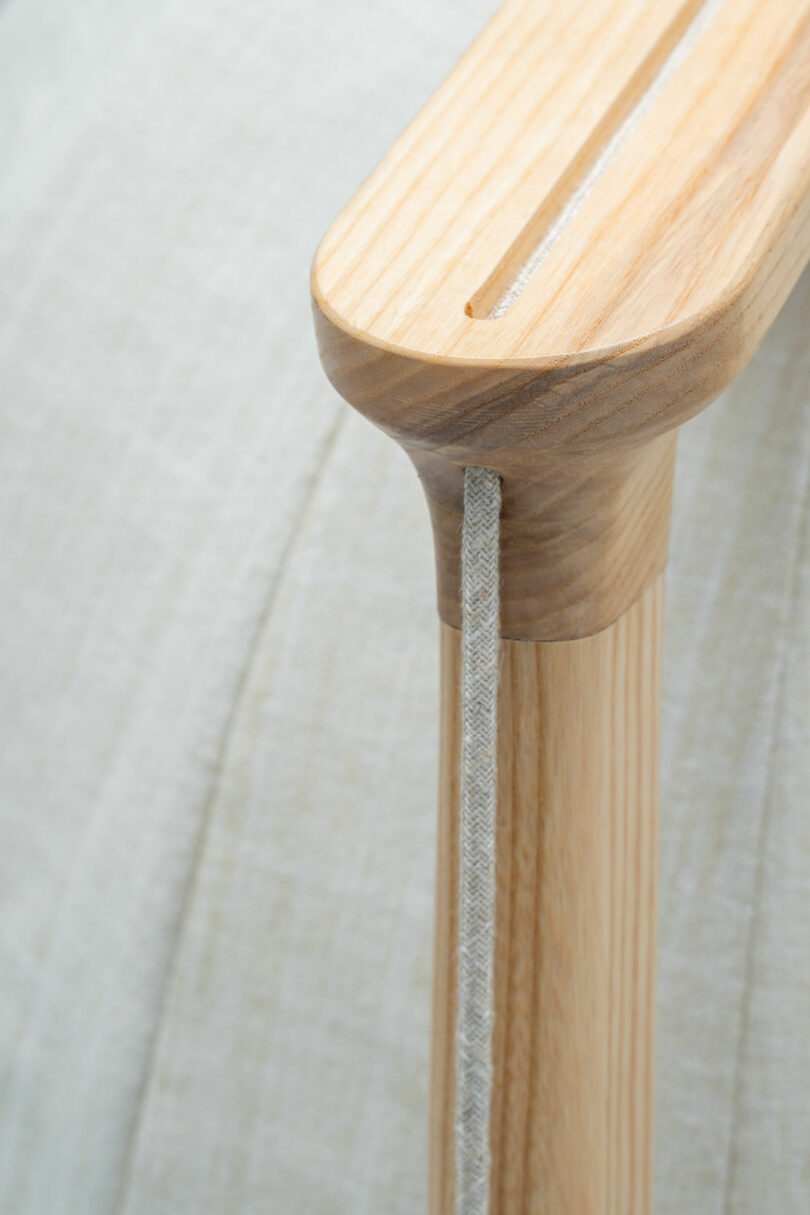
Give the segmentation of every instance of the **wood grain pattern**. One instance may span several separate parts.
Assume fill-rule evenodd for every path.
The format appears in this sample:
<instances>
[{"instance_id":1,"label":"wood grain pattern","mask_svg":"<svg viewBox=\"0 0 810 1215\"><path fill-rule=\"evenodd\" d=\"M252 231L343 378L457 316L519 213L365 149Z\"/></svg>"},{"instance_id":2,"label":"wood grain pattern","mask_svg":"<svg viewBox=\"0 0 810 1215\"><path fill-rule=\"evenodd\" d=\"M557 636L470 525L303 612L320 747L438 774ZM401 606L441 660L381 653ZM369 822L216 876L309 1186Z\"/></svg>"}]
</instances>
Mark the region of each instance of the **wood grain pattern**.
<instances>
[{"instance_id":1,"label":"wood grain pattern","mask_svg":"<svg viewBox=\"0 0 810 1215\"><path fill-rule=\"evenodd\" d=\"M644 1215L649 1210L650 1176L660 613L676 430L715 397L748 362L810 257L810 0L584 0L567 7L547 0L509 0L333 225L314 259L312 290L320 354L329 378L346 399L405 448L425 485L434 531L441 619L450 627L459 624L459 558L463 468L479 464L498 471L503 481L501 606L504 665L501 698L492 1202L495 1215ZM443 746L433 1071L431 1198L434 1215L451 1212L458 729L458 635L443 632ZM561 236L524 284L520 268L549 230ZM523 286L507 308L492 308L518 276Z\"/></svg>"},{"instance_id":2,"label":"wood grain pattern","mask_svg":"<svg viewBox=\"0 0 810 1215\"><path fill-rule=\"evenodd\" d=\"M748 361L810 256L810 0L743 0L723 4L641 118L534 277L503 317L483 316L637 100L652 87L662 63L700 8L696 3L588 0L576 6L509 0L337 220L314 258L312 286L320 352L327 374L345 398L404 445L423 478L437 531L441 617L458 624L457 511L462 466L484 464L503 475L507 534L554 537L554 550L508 552L503 574L504 636L551 640L595 632L628 607L664 564L669 480L661 458L659 483L641 474L642 450L707 405ZM547 564L579 549L584 530L593 541L586 573L549 592ZM628 543L636 525L649 527L643 544ZM565 487L582 486L576 510ZM621 528L602 524L628 513Z\"/></svg>"},{"instance_id":3,"label":"wood grain pattern","mask_svg":"<svg viewBox=\"0 0 810 1215\"><path fill-rule=\"evenodd\" d=\"M605 457L600 452L555 466L543 462L503 481L500 544L501 605L500 628L502 637L516 639L533 637L561 639L587 635L606 627L625 610L666 565L676 436L669 433L645 445ZM439 617L460 628L460 538L463 510L463 481L456 466L427 451L413 456L426 490L432 520L437 574Z\"/></svg>"},{"instance_id":4,"label":"wood grain pattern","mask_svg":"<svg viewBox=\"0 0 810 1215\"><path fill-rule=\"evenodd\" d=\"M493 1215L647 1215L651 1188L657 834L659 665L664 580L660 575L632 608L606 630L589 638L559 643L502 642L499 713L499 778L495 993L495 1077L491 1123ZM453 1208L454 994L458 852L460 693L460 634L442 626L442 741L432 1066L430 1215L451 1215Z\"/></svg>"}]
</instances>

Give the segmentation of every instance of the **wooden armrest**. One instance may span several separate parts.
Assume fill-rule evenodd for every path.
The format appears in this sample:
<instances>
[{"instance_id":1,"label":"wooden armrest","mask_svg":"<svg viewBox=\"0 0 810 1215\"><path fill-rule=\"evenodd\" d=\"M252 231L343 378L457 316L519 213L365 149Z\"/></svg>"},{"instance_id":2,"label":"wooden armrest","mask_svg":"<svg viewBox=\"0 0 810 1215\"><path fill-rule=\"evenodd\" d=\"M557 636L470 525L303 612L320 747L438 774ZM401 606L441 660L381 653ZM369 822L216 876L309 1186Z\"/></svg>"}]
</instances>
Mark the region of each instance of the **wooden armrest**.
<instances>
[{"instance_id":1,"label":"wooden armrest","mask_svg":"<svg viewBox=\"0 0 810 1215\"><path fill-rule=\"evenodd\" d=\"M574 5L511 0L505 4L332 226L314 258L312 286L322 362L339 393L408 448L426 485L436 532L441 615L458 625L458 534L461 468L466 464L489 465L504 477L503 636L540 639L577 636L605 626L631 604L665 562L672 430L709 403L745 366L810 256L810 5L804 0L592 0Z\"/></svg>"},{"instance_id":2,"label":"wooden armrest","mask_svg":"<svg viewBox=\"0 0 810 1215\"><path fill-rule=\"evenodd\" d=\"M405 447L424 482L434 529L442 635L442 744L432 1077L430 1210L436 1215L453 1212L454 1022L457 940L460 727L459 558L465 465L484 466L502 477L499 714L490 1209L497 1215L648 1215L650 1202L657 849L658 718L661 617L675 439L678 426L709 404L749 360L810 256L810 0L508 0L348 205L319 247L311 277L321 362L340 394Z\"/></svg>"}]
</instances>

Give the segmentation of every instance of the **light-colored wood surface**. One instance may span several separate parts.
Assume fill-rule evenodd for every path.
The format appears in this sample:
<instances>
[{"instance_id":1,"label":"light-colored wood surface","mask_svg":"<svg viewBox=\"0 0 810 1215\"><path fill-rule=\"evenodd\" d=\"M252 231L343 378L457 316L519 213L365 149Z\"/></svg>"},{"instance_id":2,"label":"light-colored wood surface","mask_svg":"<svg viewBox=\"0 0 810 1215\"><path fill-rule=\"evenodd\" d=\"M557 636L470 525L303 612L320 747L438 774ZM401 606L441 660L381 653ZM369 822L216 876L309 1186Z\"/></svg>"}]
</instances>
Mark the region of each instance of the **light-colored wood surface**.
<instances>
[{"instance_id":1,"label":"light-colored wood surface","mask_svg":"<svg viewBox=\"0 0 810 1215\"><path fill-rule=\"evenodd\" d=\"M329 230L314 261L312 283L322 361L341 395L405 445L425 482L437 534L441 615L447 622L459 624L457 544L461 470L468 463L488 465L504 477L503 635L528 639L566 638L598 630L628 607L664 564L668 483L663 477L641 514L650 534L633 546L633 517L613 528L629 499L638 504L638 450L705 407L749 359L795 282L810 253L810 4L807 0L665 3L649 0L589 0L576 6L509 0ZM481 315L504 288L644 96L651 99L542 264L505 315ZM584 536L590 551L581 571L550 593L543 570L581 552ZM655 83L668 57L701 19L705 26L662 86ZM524 551L520 538L530 534L536 551Z\"/></svg>"},{"instance_id":2,"label":"light-colored wood surface","mask_svg":"<svg viewBox=\"0 0 810 1215\"><path fill-rule=\"evenodd\" d=\"M335 222L318 251L313 273L318 303L342 328L381 348L444 360L561 360L588 351L590 364L628 342L663 349L666 329L682 324L706 326L724 319L738 339L750 342L776 298L783 299L810 249L810 112L810 7L805 0L743 0L721 3L687 55L622 144L553 252L506 314L495 319L464 312L470 300L497 297L616 129L645 91L693 17L712 0L592 0L564 6L544 0L509 0ZM749 292L766 284L765 298L755 300Z\"/></svg>"},{"instance_id":3,"label":"light-colored wood surface","mask_svg":"<svg viewBox=\"0 0 810 1215\"><path fill-rule=\"evenodd\" d=\"M556 464L540 459L503 479L500 542L501 600L501 635L508 638L566 639L596 632L615 620L660 572L666 564L676 435L666 434L644 445L617 453L596 451ZM460 626L460 538L463 508L463 482L459 467L432 452L412 453L424 486L432 519L440 618Z\"/></svg>"},{"instance_id":4,"label":"light-colored wood surface","mask_svg":"<svg viewBox=\"0 0 810 1215\"><path fill-rule=\"evenodd\" d=\"M659 678L663 579L661 575L632 608L609 628L589 638L559 643L502 642L499 705L499 771L493 1104L491 1215L648 1215L651 1192L657 840ZM430 1215L452 1215L456 910L457 904L460 714L460 633L442 625L442 730L432 1064Z\"/></svg>"},{"instance_id":5,"label":"light-colored wood surface","mask_svg":"<svg viewBox=\"0 0 810 1215\"><path fill-rule=\"evenodd\" d=\"M438 670L428 521L412 469L391 440L342 408L316 363L300 273L322 231L493 10L495 0L411 0L407 7L358 0L238 6L215 0L43 0L0 4L2 385L3 727L0 817L3 843L2 1060L18 1099L0 1102L8 1168L0 1180L3 1215L420 1215L424 1211ZM665 629L655 1215L808 1215L810 1122L810 512L810 276L804 277L749 367L719 402L679 434Z\"/></svg>"},{"instance_id":6,"label":"light-colored wood surface","mask_svg":"<svg viewBox=\"0 0 810 1215\"><path fill-rule=\"evenodd\" d=\"M810 255L810 0L675 3L586 1L577 7L509 1L335 223L317 253L311 282L323 366L342 396L403 445L421 475L432 514L442 621L458 625L462 473L466 464L486 465L503 477L502 630L504 654L519 654L504 676L501 709L500 857L493 1107L493 1206L500 1215L647 1215L650 1197L652 1003L659 601L666 553L675 433L745 367ZM443 781L434 1015L431 1198L436 1215L452 1210L453 991L457 656L446 632ZM549 234L555 240L531 277L520 268Z\"/></svg>"}]
</instances>

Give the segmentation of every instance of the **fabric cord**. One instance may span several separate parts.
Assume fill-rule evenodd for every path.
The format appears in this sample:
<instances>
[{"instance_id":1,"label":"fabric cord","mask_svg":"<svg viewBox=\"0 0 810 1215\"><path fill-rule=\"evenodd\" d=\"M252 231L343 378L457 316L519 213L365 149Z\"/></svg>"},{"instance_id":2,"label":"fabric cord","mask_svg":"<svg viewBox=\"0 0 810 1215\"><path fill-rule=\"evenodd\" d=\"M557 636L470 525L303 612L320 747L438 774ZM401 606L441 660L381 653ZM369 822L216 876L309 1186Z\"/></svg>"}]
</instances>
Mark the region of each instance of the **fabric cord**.
<instances>
[{"instance_id":1,"label":"fabric cord","mask_svg":"<svg viewBox=\"0 0 810 1215\"><path fill-rule=\"evenodd\" d=\"M465 469L461 570L462 602L462 742L461 767L460 886L458 962L458 1012L456 1042L456 1215L486 1215L488 1208L490 1161L489 1120L492 1079L493 972L495 892L495 823L497 784L497 701L499 637L499 525L501 491L499 475L485 468Z\"/></svg>"}]
</instances>

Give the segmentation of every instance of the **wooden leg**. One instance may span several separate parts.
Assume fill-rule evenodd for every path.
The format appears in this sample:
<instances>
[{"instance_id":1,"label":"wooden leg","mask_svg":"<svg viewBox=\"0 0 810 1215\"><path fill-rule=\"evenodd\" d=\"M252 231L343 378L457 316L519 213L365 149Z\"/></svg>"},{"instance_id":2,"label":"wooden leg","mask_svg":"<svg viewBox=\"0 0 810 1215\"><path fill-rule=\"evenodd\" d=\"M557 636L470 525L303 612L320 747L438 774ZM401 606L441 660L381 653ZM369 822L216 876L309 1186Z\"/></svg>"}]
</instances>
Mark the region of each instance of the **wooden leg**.
<instances>
[{"instance_id":1,"label":"wooden leg","mask_svg":"<svg viewBox=\"0 0 810 1215\"><path fill-rule=\"evenodd\" d=\"M649 1215L652 1141L660 655L663 573L612 626L579 640L548 642L502 641L499 716L499 786L495 985L494 1082L491 1123L491 1215ZM453 1215L454 1061L460 722L460 632L441 625L442 734L432 1057L430 1215Z\"/></svg>"}]
</instances>

